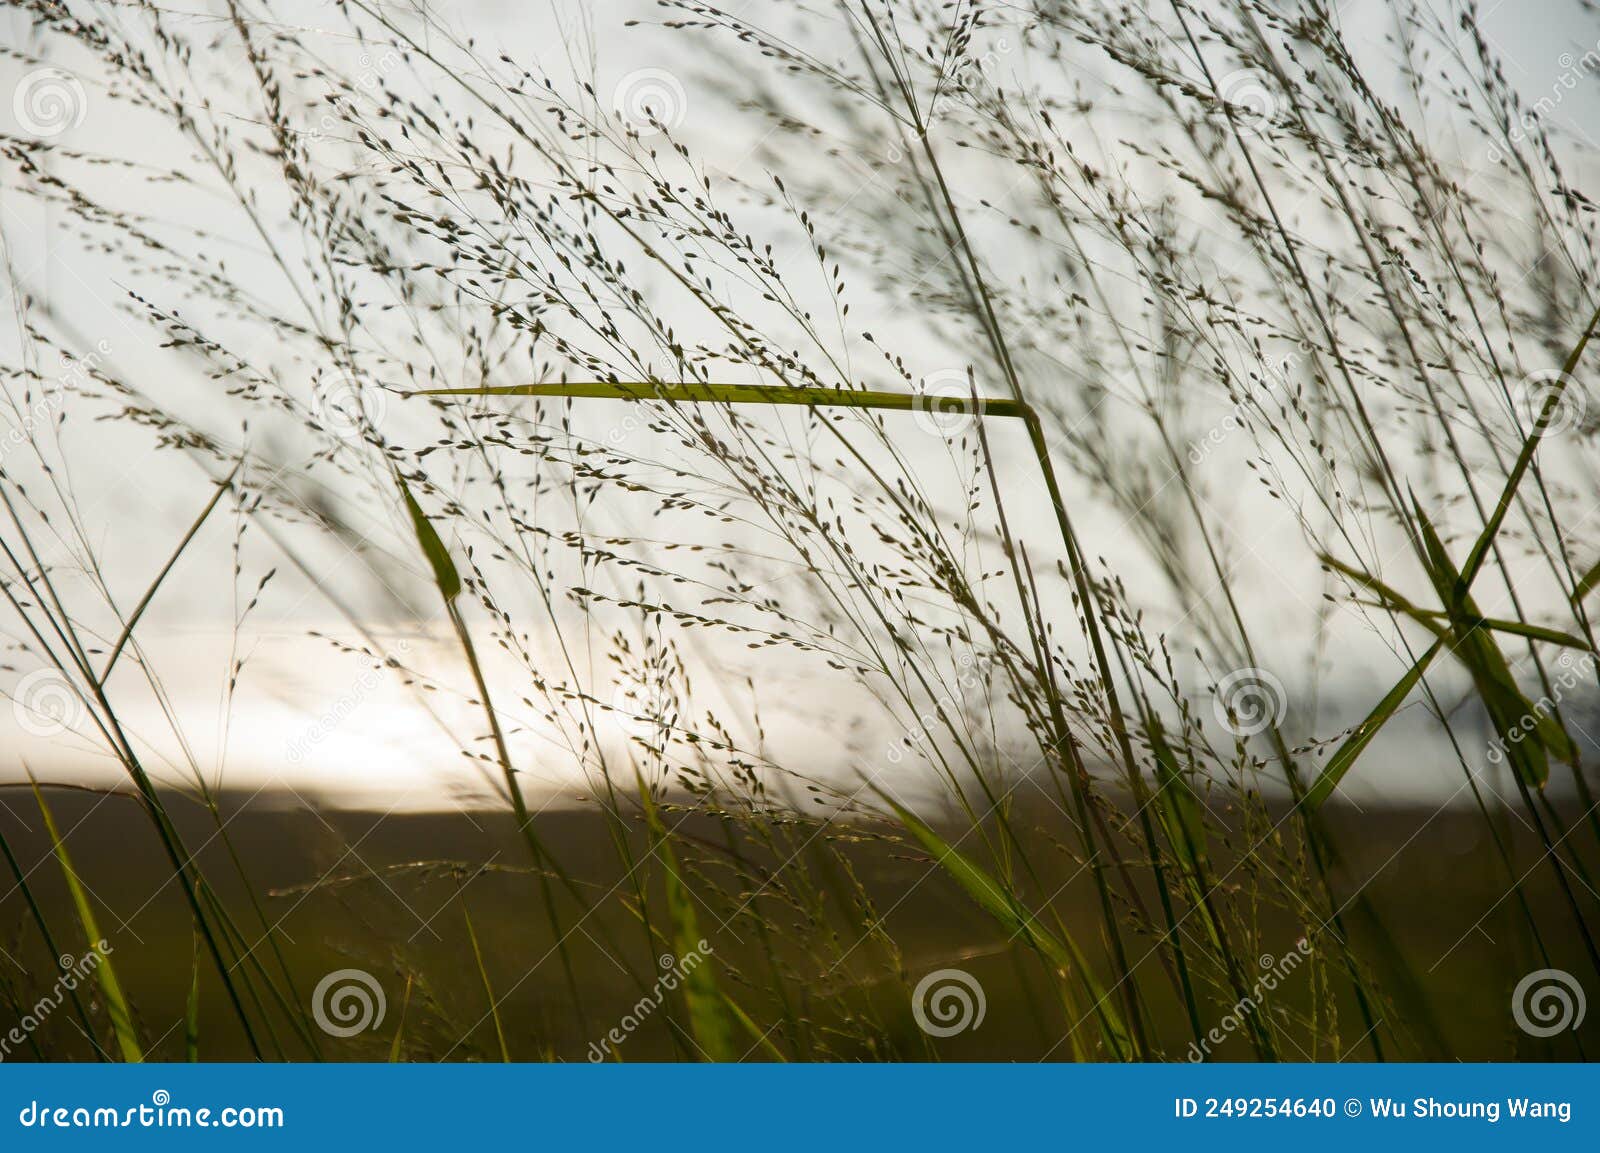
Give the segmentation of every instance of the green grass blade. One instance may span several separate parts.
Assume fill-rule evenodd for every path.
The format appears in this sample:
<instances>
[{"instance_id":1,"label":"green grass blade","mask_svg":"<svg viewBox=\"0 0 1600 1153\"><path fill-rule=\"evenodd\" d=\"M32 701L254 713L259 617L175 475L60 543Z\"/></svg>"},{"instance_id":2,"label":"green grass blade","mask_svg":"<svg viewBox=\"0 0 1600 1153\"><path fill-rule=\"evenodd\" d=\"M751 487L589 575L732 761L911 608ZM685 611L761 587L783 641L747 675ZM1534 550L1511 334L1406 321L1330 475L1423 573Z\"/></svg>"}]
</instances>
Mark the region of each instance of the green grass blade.
<instances>
[{"instance_id":1,"label":"green grass blade","mask_svg":"<svg viewBox=\"0 0 1600 1153\"><path fill-rule=\"evenodd\" d=\"M1594 588L1600 584L1600 561L1597 561L1578 581L1570 598L1571 602L1576 605L1583 601Z\"/></svg>"},{"instance_id":2,"label":"green grass blade","mask_svg":"<svg viewBox=\"0 0 1600 1153\"><path fill-rule=\"evenodd\" d=\"M1319 554L1319 560L1377 594L1376 606L1402 613L1438 636L1441 630L1435 620L1451 616L1447 611L1423 609L1378 579L1353 566L1344 563L1326 554ZM1463 611L1457 615L1467 625L1508 633L1587 652L1593 651L1589 643L1574 634L1517 620L1481 617L1474 613ZM1360 601L1366 605L1374 602ZM1574 597L1581 597L1581 591Z\"/></svg>"},{"instance_id":3,"label":"green grass blade","mask_svg":"<svg viewBox=\"0 0 1600 1153\"><path fill-rule=\"evenodd\" d=\"M102 686L106 684L117 661L131 637L136 626L181 557L226 493L231 490L233 480L242 466L242 460L223 480L217 483L216 490L182 538L129 616L99 674L98 683Z\"/></svg>"},{"instance_id":4,"label":"green grass blade","mask_svg":"<svg viewBox=\"0 0 1600 1153\"><path fill-rule=\"evenodd\" d=\"M1451 650L1467 667L1508 758L1527 784L1541 789L1549 778L1548 752L1569 763L1577 752L1558 722L1543 709L1536 708L1520 690L1501 651L1491 635L1475 623L1483 620L1461 574L1457 572L1429 519L1413 497L1414 511L1433 569L1431 574L1449 611L1454 638ZM1523 729L1531 720L1535 739L1527 741Z\"/></svg>"},{"instance_id":5,"label":"green grass blade","mask_svg":"<svg viewBox=\"0 0 1600 1153\"><path fill-rule=\"evenodd\" d=\"M408 974L395 1034L391 1044L389 1056L389 1063L398 1063L402 1060L403 1046L403 1040L413 983L412 977Z\"/></svg>"},{"instance_id":6,"label":"green grass blade","mask_svg":"<svg viewBox=\"0 0 1600 1153\"><path fill-rule=\"evenodd\" d=\"M1029 942L1059 968L1071 971L1083 964L1080 955L1038 922L1037 918L1007 888L996 881L983 869L962 854L917 817L893 801L889 802L900 822L968 894L984 909L1001 922L1008 932Z\"/></svg>"},{"instance_id":7,"label":"green grass blade","mask_svg":"<svg viewBox=\"0 0 1600 1153\"><path fill-rule=\"evenodd\" d=\"M1128 1053L1129 1033L1109 994L1098 981L1073 940L1055 937L1007 888L948 843L918 817L879 792L903 825L980 907L995 917L1012 936L1024 939L1059 970L1081 982L1093 1000L1093 1010L1111 1047L1119 1055Z\"/></svg>"},{"instance_id":8,"label":"green grass blade","mask_svg":"<svg viewBox=\"0 0 1600 1153\"><path fill-rule=\"evenodd\" d=\"M575 382L454 389L420 390L409 395L438 396L516 396L561 399L601 399L679 403L757 404L855 408L894 411L917 411L933 401L925 394L864 390L684 382ZM1024 418L1028 408L1016 400L980 397L978 414L1006 418Z\"/></svg>"},{"instance_id":9,"label":"green grass blade","mask_svg":"<svg viewBox=\"0 0 1600 1153\"><path fill-rule=\"evenodd\" d=\"M1579 340L1566 359L1555 386L1550 389L1507 479L1495 508L1469 553L1467 561L1457 579L1457 584L1463 594L1470 587L1506 517L1515 493L1532 462L1535 453L1559 407L1565 391L1582 356L1600 321L1600 308L1596 308Z\"/></svg>"},{"instance_id":10,"label":"green grass blade","mask_svg":"<svg viewBox=\"0 0 1600 1153\"><path fill-rule=\"evenodd\" d=\"M502 1062L507 1063L511 1062L503 1025L499 1010L499 1002L495 996L487 973L478 939L468 911L463 902L463 913L467 932L477 970L489 1007L489 1013L492 1018Z\"/></svg>"},{"instance_id":11,"label":"green grass blade","mask_svg":"<svg viewBox=\"0 0 1600 1153\"><path fill-rule=\"evenodd\" d=\"M130 1008L124 996L108 951L100 948L102 938L94 916L90 900L74 868L53 816L37 783L32 782L33 791L87 940L88 949L101 955L94 971L105 999L113 1031L124 1059L136 1064L145 1060L137 1038Z\"/></svg>"},{"instance_id":12,"label":"green grass blade","mask_svg":"<svg viewBox=\"0 0 1600 1153\"><path fill-rule=\"evenodd\" d=\"M1573 634L1552 628L1530 624L1525 622L1495 618L1479 618L1476 622L1478 626L1496 631L1510 633L1532 639L1589 652L1594 651L1587 642Z\"/></svg>"},{"instance_id":13,"label":"green grass blade","mask_svg":"<svg viewBox=\"0 0 1600 1153\"><path fill-rule=\"evenodd\" d=\"M665 885L668 910L673 929L673 950L678 965L683 966L686 958L697 956L700 961L684 972L683 986L691 1030L698 1048L707 1060L723 1062L737 1061L741 1055L734 1045L729 1003L721 994L698 928L698 920L691 895L654 801L642 779L639 791L655 854L665 866Z\"/></svg>"},{"instance_id":14,"label":"green grass blade","mask_svg":"<svg viewBox=\"0 0 1600 1153\"><path fill-rule=\"evenodd\" d=\"M437 586L447 603L453 602L461 593L462 582L458 571L432 522L426 516L403 479L396 474L395 479L404 499L419 544L432 569Z\"/></svg>"},{"instance_id":15,"label":"green grass blade","mask_svg":"<svg viewBox=\"0 0 1600 1153\"><path fill-rule=\"evenodd\" d=\"M21 867L4 836L0 833L0 856L4 857L14 878L16 892L20 891L51 957L58 958L63 955L28 883L27 874ZM84 1030L85 1036L89 1038L98 1059L103 1061L109 1059L96 1039L96 1030L75 987L69 991L69 998Z\"/></svg>"},{"instance_id":16,"label":"green grass blade","mask_svg":"<svg viewBox=\"0 0 1600 1153\"><path fill-rule=\"evenodd\" d=\"M1469 627L1507 633L1586 652L1594 651L1589 644L1575 635L1556 629L1508 619L1480 617L1470 613L1463 613L1460 620Z\"/></svg>"},{"instance_id":17,"label":"green grass blade","mask_svg":"<svg viewBox=\"0 0 1600 1153\"><path fill-rule=\"evenodd\" d=\"M1199 874L1207 867L1206 831L1202 807L1182 771L1158 721L1152 716L1148 725L1148 735L1155 754L1158 813L1179 863L1188 874Z\"/></svg>"},{"instance_id":18,"label":"green grass blade","mask_svg":"<svg viewBox=\"0 0 1600 1153\"><path fill-rule=\"evenodd\" d=\"M1313 810L1320 806L1337 787L1344 776L1381 729L1398 709L1421 678L1443 645L1444 639L1435 641L1380 701L1365 720L1361 722L1335 753L1306 794L1303 804Z\"/></svg>"},{"instance_id":19,"label":"green grass blade","mask_svg":"<svg viewBox=\"0 0 1600 1153\"><path fill-rule=\"evenodd\" d=\"M199 992L200 935L196 927L192 934L191 980L185 1014L185 1060L190 1063L198 1063Z\"/></svg>"},{"instance_id":20,"label":"green grass blade","mask_svg":"<svg viewBox=\"0 0 1600 1153\"><path fill-rule=\"evenodd\" d=\"M788 1060L770 1039L771 1030L762 1030L748 1014L730 997L724 995L724 1001L737 1022L753 1037L756 1046L775 1062L787 1064Z\"/></svg>"},{"instance_id":21,"label":"green grass blade","mask_svg":"<svg viewBox=\"0 0 1600 1153\"><path fill-rule=\"evenodd\" d=\"M568 976L570 989L581 1020L583 1015L577 981L547 874L554 873L587 913L587 904L567 872L541 842L524 798L487 679L470 632L456 602L464 585L444 543L397 471L393 477L403 496L417 539L430 565L445 608L469 666L491 736L518 828L535 863L547 915L556 941L564 973Z\"/></svg>"}]
</instances>

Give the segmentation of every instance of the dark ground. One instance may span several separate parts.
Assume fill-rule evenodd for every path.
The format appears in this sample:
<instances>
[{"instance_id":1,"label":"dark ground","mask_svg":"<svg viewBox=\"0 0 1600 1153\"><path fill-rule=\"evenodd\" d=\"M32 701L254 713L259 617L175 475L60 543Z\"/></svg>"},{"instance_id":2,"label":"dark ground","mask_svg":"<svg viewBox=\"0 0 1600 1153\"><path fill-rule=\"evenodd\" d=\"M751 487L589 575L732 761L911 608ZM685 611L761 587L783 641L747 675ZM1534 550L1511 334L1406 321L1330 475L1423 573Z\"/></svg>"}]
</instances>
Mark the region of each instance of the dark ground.
<instances>
[{"instance_id":1,"label":"dark ground","mask_svg":"<svg viewBox=\"0 0 1600 1153\"><path fill-rule=\"evenodd\" d=\"M406 1059L497 1059L498 1047L461 913L466 900L515 1059L578 1059L641 995L613 958L619 952L648 975L656 962L621 903L615 850L602 820L587 810L549 812L538 819L539 835L602 911L574 929L575 910L563 912L584 1010L581 1023L522 844L504 813L396 814L280 808L258 802L229 814L228 827L269 920L277 922L302 1002L323 973L350 966L370 971L384 987L389 1007L382 1027L346 1041L325 1040L324 1057L386 1060L411 977L403 1047ZM1511 991L1523 974L1540 967L1479 814L1469 809L1330 811L1330 828L1343 854L1335 882L1342 895L1362 885L1385 929L1380 930L1352 904L1346 914L1363 958L1392 949L1413 973L1420 1002L1396 1008L1424 1057L1538 1060L1600 1052L1600 1007L1579 1030L1546 1042L1522 1034L1510 1018ZM1004 931L916 851L879 841L852 849L854 864L902 950L906 981L868 944L831 975L800 951L789 957L791 997L815 1028L814 1038L838 1058L1025 1060L1067 1057L1061 1009L1039 1004L1044 975L1030 957L1006 948ZM193 941L189 914L146 818L131 799L55 789L48 795L78 870L99 903L98 914L152 1060L182 1060ZM0 825L65 952L81 955L84 939L30 795L0 789ZM18 887L0 870L0 1035L57 977ZM906 984L931 969L965 968L982 982L989 1004L981 1027L928 1048L911 1018ZM1505 831L1514 838L1552 963L1594 984L1572 921L1532 838L1512 820ZM702 917L725 987L767 1024L773 980L754 960L748 926L731 937L708 911ZM176 797L172 812L251 941L260 937L241 886L221 884L231 868L208 814ZM250 1057L214 975L201 965L200 1056L206 1060ZM92 1052L63 1007L33 1035L50 1059L89 1059ZM628 1037L622 1054L631 1061L678 1056L667 1020L659 1016ZM1074 884L1057 901L1087 947L1097 947L1097 910L1088 884ZM1159 1029L1172 1059L1183 1059L1189 1036L1175 1002L1157 1007ZM865 1012L890 1036L891 1051L865 1049L840 1023ZM1264 911L1262 940L1282 939L1281 957L1299 933L1286 916ZM1351 1060L1371 1058L1346 1007L1338 1032ZM1221 1058L1249 1059L1240 1031L1217 1050ZM718 841L720 830L708 822L695 833ZM1290 977L1282 996L1305 1003ZM7 1060L37 1059L21 1046ZM284 1034L290 1057L306 1055Z\"/></svg>"}]
</instances>

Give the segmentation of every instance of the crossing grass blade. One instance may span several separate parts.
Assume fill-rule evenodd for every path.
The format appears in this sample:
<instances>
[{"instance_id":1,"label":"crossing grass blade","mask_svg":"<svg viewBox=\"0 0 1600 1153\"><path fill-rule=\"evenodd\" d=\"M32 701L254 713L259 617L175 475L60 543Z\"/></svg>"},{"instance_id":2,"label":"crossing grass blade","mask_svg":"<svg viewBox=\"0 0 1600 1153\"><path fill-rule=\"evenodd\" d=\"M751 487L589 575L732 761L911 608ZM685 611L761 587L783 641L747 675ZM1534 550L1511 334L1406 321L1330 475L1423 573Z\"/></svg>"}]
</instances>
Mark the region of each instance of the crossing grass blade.
<instances>
[{"instance_id":1,"label":"crossing grass blade","mask_svg":"<svg viewBox=\"0 0 1600 1153\"><path fill-rule=\"evenodd\" d=\"M185 1060L189 1063L199 1062L198 1040L199 1034L200 991L199 982L200 960L200 935L197 928L192 933L191 979L185 1015Z\"/></svg>"},{"instance_id":2,"label":"crossing grass blade","mask_svg":"<svg viewBox=\"0 0 1600 1153\"><path fill-rule=\"evenodd\" d=\"M724 994L724 1001L728 1009L735 1019L753 1039L754 1048L758 1048L776 1063L788 1063L788 1059L771 1039L771 1029L763 1030L756 1023L739 1005L733 998Z\"/></svg>"},{"instance_id":3,"label":"crossing grass blade","mask_svg":"<svg viewBox=\"0 0 1600 1153\"><path fill-rule=\"evenodd\" d=\"M1454 566L1441 539L1430 520L1413 497L1413 514L1422 534L1431 569L1430 574L1449 614L1452 634L1452 650L1469 671L1506 754L1527 785L1541 789L1549 778L1549 754L1570 763L1577 752L1557 720L1528 700L1517 685L1509 665L1490 633L1473 622L1483 619L1468 589L1469 582ZM1522 729L1532 723L1532 739L1526 739Z\"/></svg>"},{"instance_id":4,"label":"crossing grass blade","mask_svg":"<svg viewBox=\"0 0 1600 1153\"><path fill-rule=\"evenodd\" d=\"M86 938L87 949L100 956L94 971L105 1000L110 1022L124 1060L131 1063L143 1063L144 1057L137 1036L130 1007L124 995L108 950L101 947L102 938L87 894L72 863L51 811L35 780L32 789Z\"/></svg>"},{"instance_id":5,"label":"crossing grass blade","mask_svg":"<svg viewBox=\"0 0 1600 1153\"><path fill-rule=\"evenodd\" d=\"M1594 652L1593 648L1584 640L1572 633L1561 630L1508 619L1479 617L1469 613L1462 615L1462 623L1468 627L1506 633L1585 652Z\"/></svg>"},{"instance_id":6,"label":"crossing grass blade","mask_svg":"<svg viewBox=\"0 0 1600 1153\"><path fill-rule=\"evenodd\" d=\"M462 583L459 573L436 529L418 504L404 480L396 474L395 480L404 500L418 542L432 570L437 587L447 604L452 604L460 595Z\"/></svg>"},{"instance_id":7,"label":"crossing grass blade","mask_svg":"<svg viewBox=\"0 0 1600 1153\"><path fill-rule=\"evenodd\" d=\"M1600 583L1600 561L1591 566L1576 583L1574 589L1569 598L1572 604L1576 605L1582 602Z\"/></svg>"},{"instance_id":8,"label":"crossing grass blade","mask_svg":"<svg viewBox=\"0 0 1600 1153\"><path fill-rule=\"evenodd\" d=\"M408 396L501 396L561 399L600 399L678 403L700 403L782 405L818 407L837 407L894 411L918 411L932 403L927 395L884 391L686 382L579 382L480 387L476 388L416 390ZM983 397L978 400L976 412L985 416L1023 419L1030 412L1027 406L1015 400Z\"/></svg>"},{"instance_id":9,"label":"crossing grass blade","mask_svg":"<svg viewBox=\"0 0 1600 1153\"><path fill-rule=\"evenodd\" d=\"M63 951L58 947L48 922L28 882L28 873L22 869L4 835L0 833L0 856L4 857L14 879L15 890L21 893L51 957L60 957ZM75 988L68 991L69 998L87 1037L94 1039L95 1030L84 1004ZM93 1046L98 1059L106 1059L100 1045L96 1042Z\"/></svg>"},{"instance_id":10,"label":"crossing grass blade","mask_svg":"<svg viewBox=\"0 0 1600 1153\"><path fill-rule=\"evenodd\" d=\"M413 977L408 973L395 1034L391 1043L388 1059L390 1063L397 1063L401 1061L403 1052L403 1042L413 985Z\"/></svg>"},{"instance_id":11,"label":"crossing grass blade","mask_svg":"<svg viewBox=\"0 0 1600 1153\"><path fill-rule=\"evenodd\" d=\"M1404 702L1445 643L1442 637L1433 643L1378 703L1366 719L1361 722L1334 754L1307 792L1302 804L1313 811L1326 801L1377 734Z\"/></svg>"},{"instance_id":12,"label":"crossing grass blade","mask_svg":"<svg viewBox=\"0 0 1600 1153\"><path fill-rule=\"evenodd\" d=\"M1318 554L1321 562L1349 577L1377 595L1375 606L1401 613L1426 628L1436 636L1443 635L1442 621L1448 622L1451 614L1445 610L1421 608L1385 583L1360 569L1326 554ZM1573 633L1516 620L1483 617L1463 609L1458 615L1460 622L1468 627L1489 629L1587 652L1594 651L1590 644Z\"/></svg>"},{"instance_id":13,"label":"crossing grass blade","mask_svg":"<svg viewBox=\"0 0 1600 1153\"><path fill-rule=\"evenodd\" d=\"M710 1062L737 1061L741 1055L733 1042L731 1004L721 994L701 936L693 898L654 799L642 779L639 783L639 796L651 837L653 854L663 863L667 907L672 926L674 958L680 968L688 957L700 958L695 965L684 972L683 987L690 1026L699 1055Z\"/></svg>"},{"instance_id":14,"label":"crossing grass blade","mask_svg":"<svg viewBox=\"0 0 1600 1153\"><path fill-rule=\"evenodd\" d=\"M1066 937L1058 938L1029 911L1010 888L1002 884L947 842L917 816L879 792L904 827L974 901L999 921L1009 934L1028 943L1070 981L1081 985L1092 1002L1090 1010L1098 1019L1109 1048L1121 1057L1129 1052L1130 1038L1126 1026L1114 1005L1109 991L1102 988L1075 942Z\"/></svg>"},{"instance_id":15,"label":"crossing grass blade","mask_svg":"<svg viewBox=\"0 0 1600 1153\"><path fill-rule=\"evenodd\" d=\"M1507 756L1527 784L1541 788L1549 777L1548 753L1569 764L1577 757L1576 746L1549 710L1537 706L1522 693L1491 633L1497 630L1588 652L1593 649L1576 635L1523 622L1483 617L1429 517L1413 496L1411 512L1423 544L1429 577L1445 609L1425 610L1374 576L1323 553L1321 561L1377 594L1381 606L1397 611L1426 628L1437 638L1334 754L1303 802L1312 809L1321 805L1418 682L1438 652L1445 644L1467 668Z\"/></svg>"},{"instance_id":16,"label":"crossing grass blade","mask_svg":"<svg viewBox=\"0 0 1600 1153\"><path fill-rule=\"evenodd\" d=\"M483 955L469 911L463 902L463 913L467 934L480 981L489 1007L489 1014L493 1021L499 1052L503 1063L511 1063L506 1037L500 1012L500 1003L494 994L484 961Z\"/></svg>"}]
</instances>

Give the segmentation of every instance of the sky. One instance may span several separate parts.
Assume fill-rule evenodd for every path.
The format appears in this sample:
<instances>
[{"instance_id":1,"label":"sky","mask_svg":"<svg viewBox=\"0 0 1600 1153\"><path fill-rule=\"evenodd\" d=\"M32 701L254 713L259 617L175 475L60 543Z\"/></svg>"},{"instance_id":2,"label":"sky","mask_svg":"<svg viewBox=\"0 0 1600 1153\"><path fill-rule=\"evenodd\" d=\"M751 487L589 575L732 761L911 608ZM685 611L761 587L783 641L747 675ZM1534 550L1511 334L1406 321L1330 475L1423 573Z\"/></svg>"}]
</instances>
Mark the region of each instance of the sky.
<instances>
[{"instance_id":1,"label":"sky","mask_svg":"<svg viewBox=\"0 0 1600 1153\"><path fill-rule=\"evenodd\" d=\"M166 693L129 695L126 715L162 774L179 781L197 768L209 782L250 791L404 807L478 803L489 794L480 769L461 758L462 735L479 727L449 629L413 587L373 588L359 557L337 540L304 544L314 580L300 579L287 564L242 630L232 628L244 597L232 575L232 528L220 517L175 568L173 590L153 601L138 633L143 658L161 669ZM571 66L572 44L589 45L602 92L645 74L682 91L682 140L729 171L749 167L760 143L733 131L707 60L674 55L685 41L627 21L655 18L654 4L529 5L489 2L435 8L484 43L558 71ZM155 335L117 306L120 286L104 258L73 240L60 218L7 187L0 190L5 260L31 295L82 336L82 344L174 405L206 413L209 382L174 375ZM209 498L207 480L185 461L143 453L126 429L74 427L74 483L108 571L125 575L118 598L126 609ZM746 677L782 706L762 717L773 745L807 747L821 772L847 777L893 739L894 727L865 707L847 684L819 684L778 659L710 648L700 654L706 675L696 677L713 708L734 714L747 710ZM1599 85L1583 54L1600 46L1600 22L1581 23L1573 5L1492 0L1482 6L1485 25L1520 93L1576 134L1595 122ZM0 708L0 772L113 781L120 772L87 729L74 702L45 695L41 709ZM187 158L144 150L142 122L122 111L86 76L66 127L52 126L51 139L62 148L127 153L130 140L148 165L183 164ZM387 644L461 691L438 694L424 711L400 675L331 648L326 636L351 637L347 621L322 590L357 582L367 622ZM533 790L562 794L583 789L548 726L530 712L515 717L515 742ZM3 131L24 133L51 109L25 105L37 61L0 59ZM205 198L129 180L153 221L225 219ZM1285 651L1305 642L1287 623L1300 618L1308 574L1257 574L1267 607L1283 606ZM1372 676L1356 639L1335 640L1333 683L1369 688ZM1384 787L1430 796L1456 787L1450 770L1414 764ZM262 265L259 245L221 224L213 241L240 268ZM1348 27L1383 29L1386 5L1353 0L1341 8ZM9 11L2 18L18 51L30 50L21 14ZM180 6L199 28L217 22L213 8L195 0ZM257 539L250 544L251 577L265 570L271 549ZM320 4L288 5L308 29L320 27ZM1116 544L1107 549L1136 583L1140 578L1136 549L1118 559ZM27 671L20 659L0 683L17 696ZM234 695L227 694L228 670L242 658L246 670ZM20 355L13 328L0 339L8 364ZM1419 731L1400 724L1394 741L1420 741ZM47 376L74 372L71 363L40 366ZM874 323L894 327L894 309L884 306ZM621 723L608 739L623 743L629 732ZM110 171L101 178L109 189L125 177ZM944 363L932 358L920 371L942 371ZM382 76L382 56L366 65ZM364 510L380 520L396 510Z\"/></svg>"}]
</instances>

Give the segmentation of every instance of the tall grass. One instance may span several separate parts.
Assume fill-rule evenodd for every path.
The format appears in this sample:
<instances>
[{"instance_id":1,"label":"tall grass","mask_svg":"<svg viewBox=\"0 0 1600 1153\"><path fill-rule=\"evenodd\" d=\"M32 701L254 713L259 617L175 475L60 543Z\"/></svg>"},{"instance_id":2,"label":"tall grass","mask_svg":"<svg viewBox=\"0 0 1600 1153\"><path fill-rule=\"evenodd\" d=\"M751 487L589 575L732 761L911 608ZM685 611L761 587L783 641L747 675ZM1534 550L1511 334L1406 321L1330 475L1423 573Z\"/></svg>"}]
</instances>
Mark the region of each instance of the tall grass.
<instances>
[{"instance_id":1,"label":"tall grass","mask_svg":"<svg viewBox=\"0 0 1600 1153\"><path fill-rule=\"evenodd\" d=\"M1243 1014L1242 1043L1259 1059L1446 1056L1426 958L1405 953L1327 816L1353 793L1381 805L1406 759L1454 763L1520 920L1501 948L1519 966L1600 969L1593 933L1599 819L1579 711L1597 675L1589 605L1600 569L1588 376L1597 311L1590 154L1511 90L1473 4L1386 6L1388 66L1321 1L997 4L848 0L825 12L666 1L640 40L665 53L660 68L602 80L578 20L561 66L488 50L445 17L348 0L305 31L295 6L229 0L201 25L155 5L24 2L32 37L11 58L80 76L101 123L136 126L141 143L0 137L8 195L37 201L121 287L120 312L160 338L149 367L84 361L83 321L13 270L20 348L6 378L21 445L0 459L4 590L25 662L69 684L80 720L123 769L166 856L228 1010L257 1057L326 1056L280 928L228 832L214 772L190 747L140 626L231 512L236 635L245 639L279 569L347 619L346 646L404 673L425 716L441 692L470 702L477 729L458 738L470 770L512 810L528 866L527 917L547 925L581 1033L600 1035L581 975L603 953L647 996L657 956L718 944L664 1010L680 1056L715 1060L935 1056L940 1049L871 995L920 976L854 856L862 842L913 856L987 917L1024 998L1051 1024L1033 1056L1128 1060L1179 1058L1255 993L1260 958L1306 941L1307 992ZM197 514L147 582L106 568L79 486L91 420L194 468ZM527 773L551 755L584 780L616 854L617 882L596 892L546 842ZM185 751L169 782L205 806L247 902L231 909L196 863L126 713L151 699ZM871 725L848 773L766 734L785 678ZM468 687L384 644L380 620L399 605L448 632ZM498 1058L558 1055L507 1031L483 943L463 903L459 920ZM324 580L314 551L332 540L361 567ZM426 1011L407 976L397 1059ZM145 374L181 371L204 387L178 401ZM42 366L58 355L88 366L64 381ZM1063 842L1029 814L1058 813Z\"/></svg>"}]
</instances>

